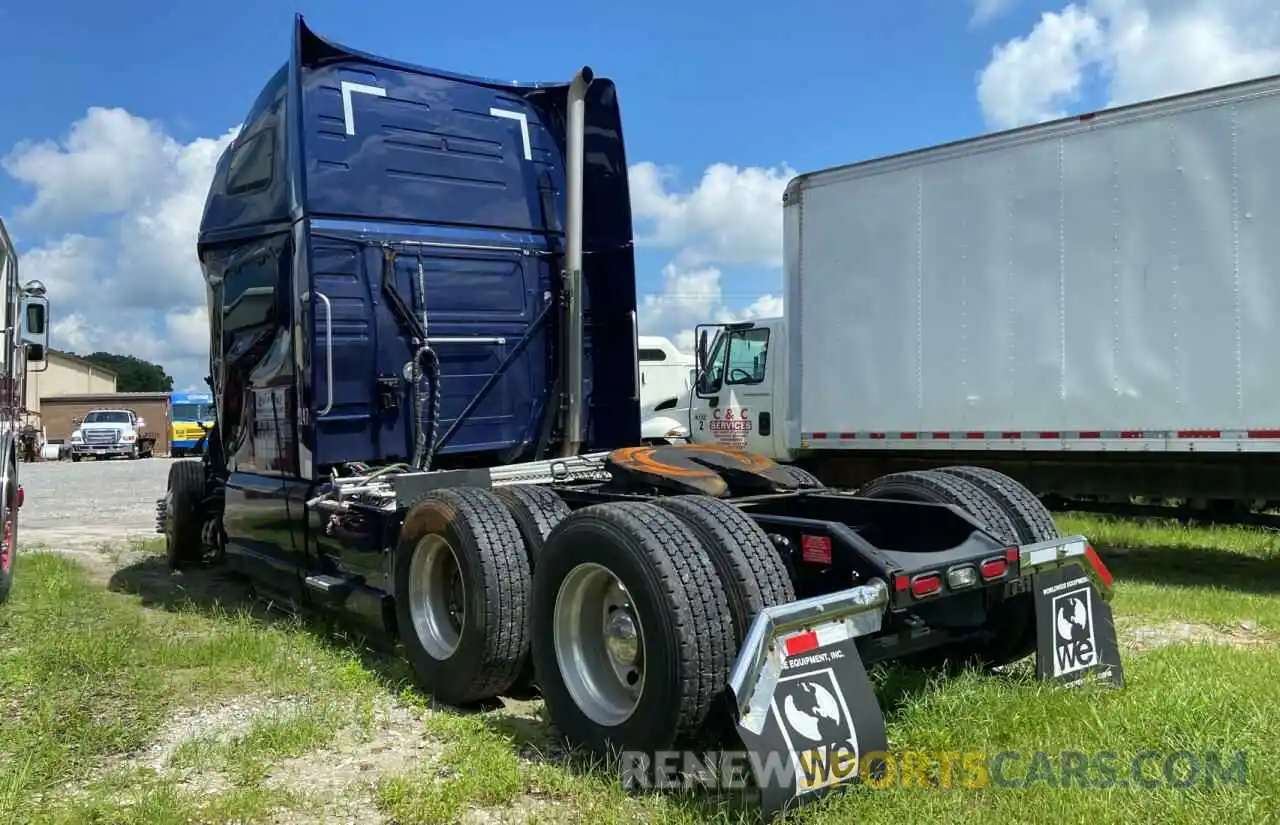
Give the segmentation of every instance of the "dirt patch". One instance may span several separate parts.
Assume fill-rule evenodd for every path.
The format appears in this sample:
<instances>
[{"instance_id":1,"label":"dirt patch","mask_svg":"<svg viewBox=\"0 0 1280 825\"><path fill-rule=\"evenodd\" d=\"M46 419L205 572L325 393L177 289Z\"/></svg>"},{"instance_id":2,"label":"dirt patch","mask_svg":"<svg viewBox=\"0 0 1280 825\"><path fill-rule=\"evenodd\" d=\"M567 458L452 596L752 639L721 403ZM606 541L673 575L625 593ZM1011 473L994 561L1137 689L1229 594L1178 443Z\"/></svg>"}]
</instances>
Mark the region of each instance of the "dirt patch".
<instances>
[{"instance_id":1,"label":"dirt patch","mask_svg":"<svg viewBox=\"0 0 1280 825\"><path fill-rule=\"evenodd\" d=\"M385 821L373 801L373 785L379 778L418 772L439 755L440 745L425 735L421 721L410 708L394 703L388 703L376 709L372 726L351 725L338 732L333 745L298 757L284 760L272 770L263 784L305 794L308 799L308 816L318 817L304 821L376 823Z\"/></svg>"},{"instance_id":2,"label":"dirt patch","mask_svg":"<svg viewBox=\"0 0 1280 825\"><path fill-rule=\"evenodd\" d=\"M1156 624L1139 624L1117 620L1117 632L1122 646L1134 651L1146 651L1177 644L1216 644L1236 647L1267 646L1275 644L1276 639L1259 629L1255 622L1245 620L1234 625L1226 626L1187 622L1171 622Z\"/></svg>"}]
</instances>

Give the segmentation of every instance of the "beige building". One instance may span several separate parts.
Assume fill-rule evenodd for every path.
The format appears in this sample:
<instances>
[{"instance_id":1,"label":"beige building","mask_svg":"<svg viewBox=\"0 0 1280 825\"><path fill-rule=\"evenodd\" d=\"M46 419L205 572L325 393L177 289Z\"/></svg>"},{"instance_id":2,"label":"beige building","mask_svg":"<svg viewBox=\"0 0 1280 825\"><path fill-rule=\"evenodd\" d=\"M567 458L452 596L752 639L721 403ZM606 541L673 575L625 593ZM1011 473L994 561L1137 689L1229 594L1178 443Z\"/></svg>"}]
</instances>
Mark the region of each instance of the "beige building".
<instances>
[{"instance_id":1,"label":"beige building","mask_svg":"<svg viewBox=\"0 0 1280 825\"><path fill-rule=\"evenodd\" d=\"M28 372L25 396L25 406L30 413L39 414L41 410L41 399L62 396L102 395L116 393L117 377L114 372L74 356L50 349L47 353L47 366L42 372Z\"/></svg>"}]
</instances>

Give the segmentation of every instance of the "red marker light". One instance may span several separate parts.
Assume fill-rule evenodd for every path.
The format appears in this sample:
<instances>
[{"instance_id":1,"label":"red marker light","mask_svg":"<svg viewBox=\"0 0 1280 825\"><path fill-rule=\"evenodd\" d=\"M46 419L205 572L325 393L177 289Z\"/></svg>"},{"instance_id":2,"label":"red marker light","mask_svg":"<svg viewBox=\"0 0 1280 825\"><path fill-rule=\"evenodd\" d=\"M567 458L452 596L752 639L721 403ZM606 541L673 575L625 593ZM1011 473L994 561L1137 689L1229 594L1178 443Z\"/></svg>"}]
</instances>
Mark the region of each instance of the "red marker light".
<instances>
[{"instance_id":1,"label":"red marker light","mask_svg":"<svg viewBox=\"0 0 1280 825\"><path fill-rule=\"evenodd\" d=\"M914 578L911 583L911 591L913 596L918 599L926 598L940 592L941 588L941 577L937 574L923 574Z\"/></svg>"},{"instance_id":2,"label":"red marker light","mask_svg":"<svg viewBox=\"0 0 1280 825\"><path fill-rule=\"evenodd\" d=\"M796 656L816 649L820 646L816 631L810 631L788 638L785 643L785 651L788 656Z\"/></svg>"},{"instance_id":3,"label":"red marker light","mask_svg":"<svg viewBox=\"0 0 1280 825\"><path fill-rule=\"evenodd\" d=\"M1008 566L1006 560L999 558L992 558L982 562L979 569L982 577L988 580L1000 577L1006 573Z\"/></svg>"}]
</instances>

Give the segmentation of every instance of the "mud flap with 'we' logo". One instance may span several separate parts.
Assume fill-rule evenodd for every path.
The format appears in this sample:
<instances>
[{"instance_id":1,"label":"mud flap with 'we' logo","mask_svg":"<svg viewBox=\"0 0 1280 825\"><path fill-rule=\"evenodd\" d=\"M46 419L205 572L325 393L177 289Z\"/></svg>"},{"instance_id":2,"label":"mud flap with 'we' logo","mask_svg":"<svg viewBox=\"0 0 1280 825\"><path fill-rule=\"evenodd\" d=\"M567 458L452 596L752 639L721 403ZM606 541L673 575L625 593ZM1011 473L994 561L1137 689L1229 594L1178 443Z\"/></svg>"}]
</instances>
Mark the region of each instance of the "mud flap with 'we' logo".
<instances>
[{"instance_id":1,"label":"mud flap with 'we' logo","mask_svg":"<svg viewBox=\"0 0 1280 825\"><path fill-rule=\"evenodd\" d=\"M852 636L828 645L823 645L803 655L779 658L779 670L762 710L763 726L739 724L738 732L747 751L759 791L762 811L766 816L815 800L831 790L869 778L879 780L886 768L884 758L888 747L884 721L871 683Z\"/></svg>"},{"instance_id":2,"label":"mud flap with 'we' logo","mask_svg":"<svg viewBox=\"0 0 1280 825\"><path fill-rule=\"evenodd\" d=\"M1124 685L1123 670L1111 608L1102 598L1092 581L1078 565L1070 565L1036 573L1032 579L1037 627L1037 675L1039 679L1056 682L1065 687L1075 687L1089 682L1108 681L1119 687Z\"/></svg>"}]
</instances>

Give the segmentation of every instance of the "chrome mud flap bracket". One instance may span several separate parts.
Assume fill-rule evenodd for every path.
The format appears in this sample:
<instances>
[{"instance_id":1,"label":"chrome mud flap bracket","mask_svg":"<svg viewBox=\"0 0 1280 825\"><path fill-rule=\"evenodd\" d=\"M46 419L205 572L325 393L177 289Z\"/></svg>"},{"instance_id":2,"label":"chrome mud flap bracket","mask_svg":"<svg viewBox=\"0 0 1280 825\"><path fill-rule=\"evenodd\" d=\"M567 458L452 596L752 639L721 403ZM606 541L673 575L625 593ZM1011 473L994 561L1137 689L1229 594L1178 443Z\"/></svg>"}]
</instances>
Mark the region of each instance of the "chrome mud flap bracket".
<instances>
[{"instance_id":1,"label":"chrome mud flap bracket","mask_svg":"<svg viewBox=\"0 0 1280 825\"><path fill-rule=\"evenodd\" d=\"M869 777L877 779L883 775L888 744L882 712L856 646L857 637L878 632L890 598L886 583L873 579L860 587L767 609L755 619L730 677L730 687L736 703L737 727L760 794L761 813L767 817L825 796L827 792Z\"/></svg>"},{"instance_id":2,"label":"chrome mud flap bracket","mask_svg":"<svg viewBox=\"0 0 1280 825\"><path fill-rule=\"evenodd\" d=\"M1020 547L1020 571L1024 582L1029 579L1034 606L1037 638L1036 659L1037 678L1067 687L1077 687L1087 683L1108 682L1117 687L1124 687L1124 672L1110 603L1113 593L1113 578L1084 536L1073 536Z\"/></svg>"}]
</instances>

